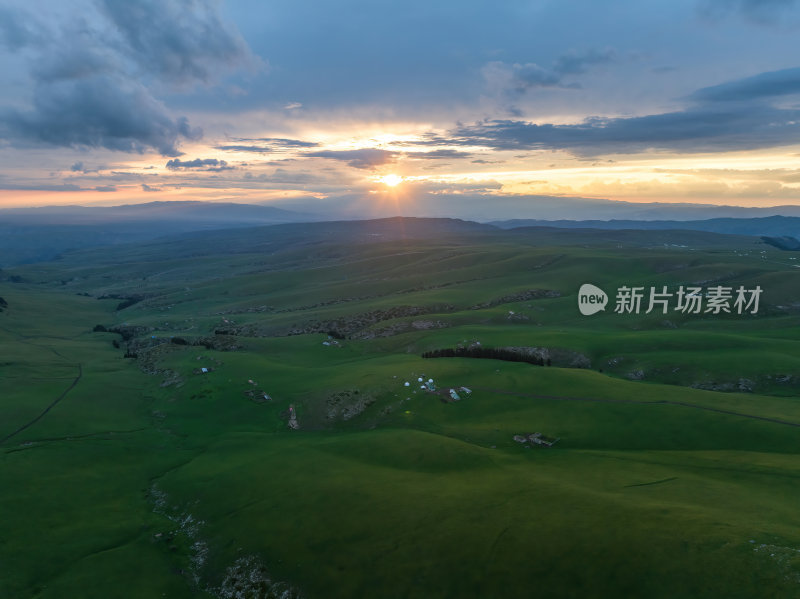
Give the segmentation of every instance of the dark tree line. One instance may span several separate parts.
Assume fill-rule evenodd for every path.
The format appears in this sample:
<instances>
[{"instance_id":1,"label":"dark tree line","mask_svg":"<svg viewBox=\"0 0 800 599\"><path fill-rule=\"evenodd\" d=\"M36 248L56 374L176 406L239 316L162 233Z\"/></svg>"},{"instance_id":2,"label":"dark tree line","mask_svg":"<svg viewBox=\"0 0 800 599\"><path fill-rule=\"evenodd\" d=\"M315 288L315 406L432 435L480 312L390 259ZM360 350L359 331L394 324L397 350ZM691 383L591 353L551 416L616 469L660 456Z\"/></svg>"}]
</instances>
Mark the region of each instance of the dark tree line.
<instances>
[{"instance_id":1,"label":"dark tree line","mask_svg":"<svg viewBox=\"0 0 800 599\"><path fill-rule=\"evenodd\" d=\"M144 298L138 297L131 297L126 299L118 304L115 310L119 311L131 306L141 301Z\"/></svg>"},{"instance_id":2,"label":"dark tree line","mask_svg":"<svg viewBox=\"0 0 800 599\"><path fill-rule=\"evenodd\" d=\"M474 347L466 348L462 347L456 348L446 348L427 351L422 354L422 358L435 358L458 357L490 359L500 360L512 362L522 362L540 366L545 366L545 360L541 357L525 354L502 348ZM549 366L549 358L547 361Z\"/></svg>"},{"instance_id":3,"label":"dark tree line","mask_svg":"<svg viewBox=\"0 0 800 599\"><path fill-rule=\"evenodd\" d=\"M145 299L145 297L138 295L128 296L124 296L117 294L104 294L106 295L99 296L98 299L119 299L124 301L120 302L114 310L119 311L131 306Z\"/></svg>"}]
</instances>

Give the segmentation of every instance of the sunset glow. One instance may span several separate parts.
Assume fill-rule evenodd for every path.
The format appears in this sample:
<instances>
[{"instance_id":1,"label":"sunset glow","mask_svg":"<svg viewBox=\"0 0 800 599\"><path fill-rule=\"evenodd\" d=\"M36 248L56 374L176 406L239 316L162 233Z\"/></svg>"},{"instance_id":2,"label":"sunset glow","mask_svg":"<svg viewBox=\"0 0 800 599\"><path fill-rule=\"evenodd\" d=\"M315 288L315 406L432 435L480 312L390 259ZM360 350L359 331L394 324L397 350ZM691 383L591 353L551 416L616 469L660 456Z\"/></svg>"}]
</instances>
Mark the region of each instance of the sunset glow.
<instances>
[{"instance_id":1,"label":"sunset glow","mask_svg":"<svg viewBox=\"0 0 800 599\"><path fill-rule=\"evenodd\" d=\"M502 204L505 217L536 216L541 198L560 198L563 218L581 214L580 199L748 206L800 205L800 149L797 142L800 70L790 63L796 39L777 24L800 15L787 4L715 11L675 7L658 18L585 1L578 13L557 3L539 2L529 13L515 6L486 6L479 18L463 19L462 28L442 33L442 15L425 4L427 38L402 33L413 11L374 5L362 17L397 24L358 58L369 77L351 68L354 49L329 31L342 14L327 8L304 17L323 52L311 61L293 31L292 11L264 14L230 2L182 16L210 37L199 46L183 28L153 39L153 48L138 48L138 14L86 5L84 35L74 36L75 23L66 13L30 12L25 1L12 0L2 73L4 111L0 112L0 207L77 203L101 205L179 200L258 202L346 215L374 209L374 189L402 189L404 211L413 206L431 215L457 205L462 216L493 219ZM614 36L587 36L571 24L576 13L587 23L614 23ZM441 47L459 48L470 39L470 52L441 53ZM668 44L663 32L692 43Z\"/></svg>"},{"instance_id":2,"label":"sunset glow","mask_svg":"<svg viewBox=\"0 0 800 599\"><path fill-rule=\"evenodd\" d=\"M404 180L401 176L394 174L389 174L378 178L379 181L386 185L390 187L394 187L400 184Z\"/></svg>"}]
</instances>

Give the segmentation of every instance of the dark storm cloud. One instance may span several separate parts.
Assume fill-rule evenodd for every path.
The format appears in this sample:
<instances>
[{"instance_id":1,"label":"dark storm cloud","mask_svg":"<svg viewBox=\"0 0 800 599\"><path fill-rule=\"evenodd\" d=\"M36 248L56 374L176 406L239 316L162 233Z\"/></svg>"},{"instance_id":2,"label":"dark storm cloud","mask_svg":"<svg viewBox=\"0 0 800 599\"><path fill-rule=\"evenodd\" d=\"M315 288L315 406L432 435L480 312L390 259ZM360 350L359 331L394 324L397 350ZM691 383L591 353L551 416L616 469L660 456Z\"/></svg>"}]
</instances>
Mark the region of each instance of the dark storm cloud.
<instances>
[{"instance_id":1,"label":"dark storm cloud","mask_svg":"<svg viewBox=\"0 0 800 599\"><path fill-rule=\"evenodd\" d=\"M216 172L226 170L232 170L236 167L229 166L225 160L211 159L198 159L183 161L176 158L168 161L165 168L172 170L177 170L196 169Z\"/></svg>"},{"instance_id":2,"label":"dark storm cloud","mask_svg":"<svg viewBox=\"0 0 800 599\"><path fill-rule=\"evenodd\" d=\"M303 156L325 158L346 162L349 166L362 169L369 169L389 163L394 162L397 153L391 151L369 148L353 150L306 152Z\"/></svg>"},{"instance_id":3,"label":"dark storm cloud","mask_svg":"<svg viewBox=\"0 0 800 599\"><path fill-rule=\"evenodd\" d=\"M179 138L196 139L202 136L201 130L191 128L184 117L173 119L162 103L156 100L142 84L126 78L113 75L99 75L94 77L41 83L37 88L31 109L24 111L13 109L0 112L0 136L19 141L69 147L102 147L112 150L141 153L152 147L166 156L178 156L177 143Z\"/></svg>"},{"instance_id":4,"label":"dark storm cloud","mask_svg":"<svg viewBox=\"0 0 800 599\"><path fill-rule=\"evenodd\" d=\"M40 144L76 148L98 148L139 153L153 149L166 156L178 156L181 140L202 138L201 129L190 127L186 118L172 116L166 106L152 93L152 82L183 85L210 80L210 73L242 65L251 57L240 35L220 21L216 3L206 0L190 0L117 2L97 1L99 12L72 17L70 21L47 23L28 14L21 18L10 11L0 12L0 41L15 50L27 45L33 49L28 70L33 84L32 99L26 108L0 108L0 137L17 146ZM47 30L47 36L35 33Z\"/></svg>"},{"instance_id":5,"label":"dark storm cloud","mask_svg":"<svg viewBox=\"0 0 800 599\"><path fill-rule=\"evenodd\" d=\"M216 3L206 0L139 0L135 1L99 0L100 9L116 27L131 50L130 54L148 72L154 72L166 81L181 84L197 81L208 82L212 73L223 67L234 67L243 65L252 59L246 44L237 32L222 22L218 13Z\"/></svg>"}]
</instances>

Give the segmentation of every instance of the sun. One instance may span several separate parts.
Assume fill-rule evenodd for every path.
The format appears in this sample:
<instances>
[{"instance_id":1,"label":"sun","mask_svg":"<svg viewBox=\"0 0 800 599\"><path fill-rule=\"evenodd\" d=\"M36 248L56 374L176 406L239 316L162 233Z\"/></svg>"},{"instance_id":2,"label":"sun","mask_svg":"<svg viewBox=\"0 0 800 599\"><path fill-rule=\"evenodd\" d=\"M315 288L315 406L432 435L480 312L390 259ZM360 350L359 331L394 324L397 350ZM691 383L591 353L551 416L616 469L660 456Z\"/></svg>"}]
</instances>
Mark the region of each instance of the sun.
<instances>
[{"instance_id":1,"label":"sun","mask_svg":"<svg viewBox=\"0 0 800 599\"><path fill-rule=\"evenodd\" d=\"M394 187L401 183L404 179L400 176L396 174L388 174L378 178L378 182L379 181L390 187Z\"/></svg>"}]
</instances>

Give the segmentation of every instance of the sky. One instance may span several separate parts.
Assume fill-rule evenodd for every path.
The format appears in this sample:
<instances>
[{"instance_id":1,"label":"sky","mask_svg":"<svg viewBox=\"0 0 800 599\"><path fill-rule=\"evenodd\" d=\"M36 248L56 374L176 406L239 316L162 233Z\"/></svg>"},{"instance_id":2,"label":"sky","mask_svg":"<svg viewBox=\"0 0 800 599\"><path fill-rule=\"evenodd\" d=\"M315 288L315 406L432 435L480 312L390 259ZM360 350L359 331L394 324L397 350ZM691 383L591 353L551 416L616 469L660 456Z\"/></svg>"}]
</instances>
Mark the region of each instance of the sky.
<instances>
[{"instance_id":1,"label":"sky","mask_svg":"<svg viewBox=\"0 0 800 599\"><path fill-rule=\"evenodd\" d=\"M760 206L800 205L800 3L790 0L494 0L336 0L4 0L0 6L0 208L64 204L111 205L168 200L204 200L251 203L343 216L429 215L486 219L537 217L537 206L559 204L567 217L580 218L583 199Z\"/></svg>"}]
</instances>

